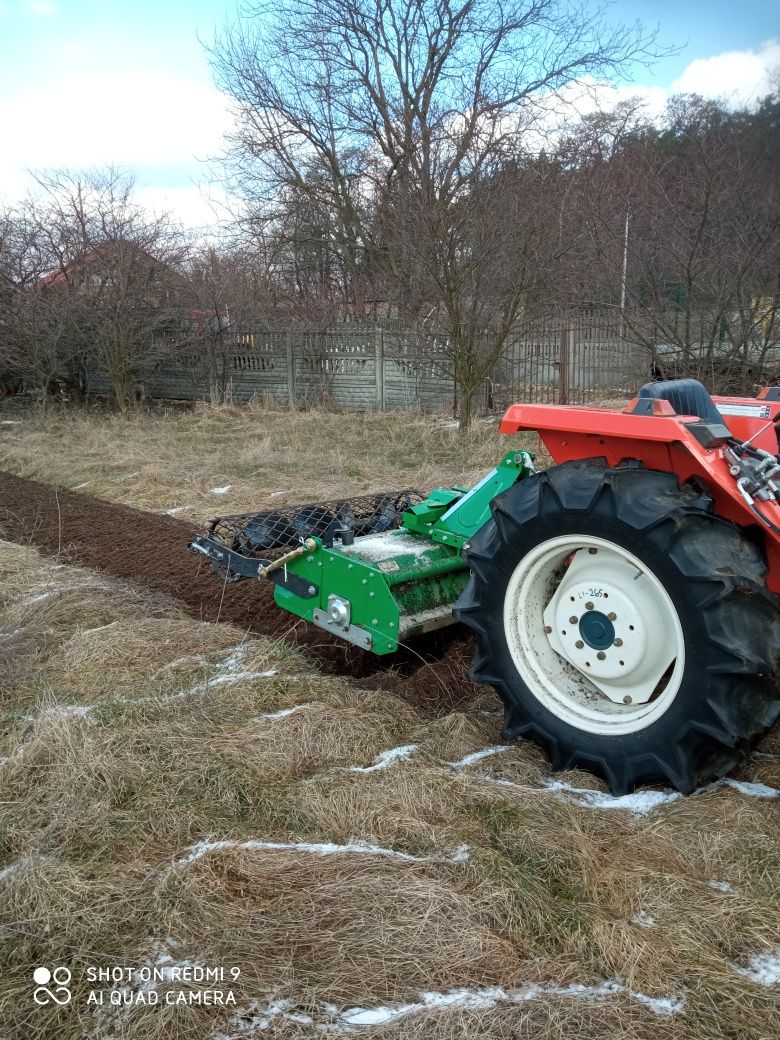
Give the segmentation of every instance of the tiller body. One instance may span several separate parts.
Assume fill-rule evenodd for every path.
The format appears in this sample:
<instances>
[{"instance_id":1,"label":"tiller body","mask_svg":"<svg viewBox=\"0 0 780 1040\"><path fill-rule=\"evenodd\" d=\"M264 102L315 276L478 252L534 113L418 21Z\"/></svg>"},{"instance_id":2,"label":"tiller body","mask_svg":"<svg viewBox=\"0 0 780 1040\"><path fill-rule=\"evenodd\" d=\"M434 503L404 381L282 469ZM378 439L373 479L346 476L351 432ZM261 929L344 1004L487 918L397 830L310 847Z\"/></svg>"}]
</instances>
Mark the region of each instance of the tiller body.
<instances>
[{"instance_id":1,"label":"tiller body","mask_svg":"<svg viewBox=\"0 0 780 1040\"><path fill-rule=\"evenodd\" d=\"M426 498L410 490L238 516L215 518L207 533L194 538L190 548L206 556L225 582L261 576L275 583L275 601L280 607L378 656L392 653L408 638L455 622L451 609L466 584L468 568L461 555L464 544L490 518L490 505L494 498L533 470L531 454L525 451L512 451L473 489L457 487L433 490Z\"/></svg>"}]
</instances>

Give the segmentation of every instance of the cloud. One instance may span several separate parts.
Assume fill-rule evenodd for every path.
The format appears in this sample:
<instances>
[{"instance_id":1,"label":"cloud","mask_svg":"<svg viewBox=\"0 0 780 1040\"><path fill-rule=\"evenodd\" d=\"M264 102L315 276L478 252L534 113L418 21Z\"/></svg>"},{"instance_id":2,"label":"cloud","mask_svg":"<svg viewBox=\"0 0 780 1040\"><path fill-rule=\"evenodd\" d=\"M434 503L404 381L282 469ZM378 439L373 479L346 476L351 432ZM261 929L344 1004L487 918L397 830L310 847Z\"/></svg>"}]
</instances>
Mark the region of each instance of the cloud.
<instances>
[{"instance_id":1,"label":"cloud","mask_svg":"<svg viewBox=\"0 0 780 1040\"><path fill-rule=\"evenodd\" d=\"M0 199L14 200L24 195L32 183L28 172L60 167L81 170L110 163L138 172L140 182L150 183L148 200L158 209L169 209L188 224L214 223L215 218L203 192L192 183L207 177L208 171L203 161L223 151L225 133L232 124L227 98L207 82L191 76L126 67L113 73L81 71L57 75L56 82L40 76L34 88L17 87L0 95L0 120L6 144L0 152ZM84 62L69 62L70 67L83 69Z\"/></svg>"},{"instance_id":2,"label":"cloud","mask_svg":"<svg viewBox=\"0 0 780 1040\"><path fill-rule=\"evenodd\" d=\"M59 78L56 85L47 81L0 98L0 125L4 127L5 155L11 152L18 161L28 167L58 165L83 167L110 161L121 164L168 163L212 154L221 148L223 134L230 124L226 100L216 89L198 81L140 69L99 76L76 72Z\"/></svg>"},{"instance_id":3,"label":"cloud","mask_svg":"<svg viewBox=\"0 0 780 1040\"><path fill-rule=\"evenodd\" d=\"M181 221L196 226L213 225L225 199L218 189L205 192L193 182L208 179L208 170L197 160L219 155L232 122L229 101L209 82L207 70L198 65L182 72L152 64L153 72L143 64L147 57L130 48L118 53L115 40L58 37L55 60L38 64L33 82L10 76L0 95L0 124L3 128L3 147L0 151L0 201L20 198L32 184L26 170L67 167L80 169L112 163L136 171L147 202L154 208L171 210ZM621 100L638 97L645 103L648 116L659 117L671 93L694 92L734 104L754 102L772 88L772 73L780 67L780 41L770 40L752 50L732 51L692 61L669 87L586 83L571 87L539 107L548 128L562 117L569 102L581 113L613 108ZM41 15L57 11L51 0L24 0L24 9ZM9 6L0 0L0 13Z\"/></svg>"},{"instance_id":4,"label":"cloud","mask_svg":"<svg viewBox=\"0 0 780 1040\"><path fill-rule=\"evenodd\" d=\"M49 16L57 14L58 10L57 6L50 0L26 0L25 7L30 13L43 16Z\"/></svg>"},{"instance_id":5,"label":"cloud","mask_svg":"<svg viewBox=\"0 0 780 1040\"><path fill-rule=\"evenodd\" d=\"M720 99L735 106L752 103L769 93L776 84L776 79L780 66L780 42L770 39L755 49L725 52L711 57L694 59L671 85L669 93L695 93L710 99Z\"/></svg>"}]
</instances>

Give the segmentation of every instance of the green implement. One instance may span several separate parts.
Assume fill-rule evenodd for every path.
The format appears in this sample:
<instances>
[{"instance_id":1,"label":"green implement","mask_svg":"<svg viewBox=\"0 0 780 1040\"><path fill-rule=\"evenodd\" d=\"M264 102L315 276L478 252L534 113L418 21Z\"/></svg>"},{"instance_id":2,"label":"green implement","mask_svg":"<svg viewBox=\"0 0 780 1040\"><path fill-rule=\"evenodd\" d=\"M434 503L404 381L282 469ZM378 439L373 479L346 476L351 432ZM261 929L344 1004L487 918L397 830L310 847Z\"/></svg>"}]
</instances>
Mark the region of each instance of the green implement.
<instances>
[{"instance_id":1,"label":"green implement","mask_svg":"<svg viewBox=\"0 0 780 1040\"><path fill-rule=\"evenodd\" d=\"M277 606L378 656L394 652L410 636L453 624L452 606L465 588L469 570L460 553L472 535L489 519L492 500L533 471L532 456L526 451L512 451L473 488L437 489L415 504L413 493L401 492L368 500L300 506L295 511L258 513L245 517L216 518L208 534L196 537L189 548L208 557L224 581L261 577L274 582ZM276 562L262 557L262 553L290 547Z\"/></svg>"}]
</instances>

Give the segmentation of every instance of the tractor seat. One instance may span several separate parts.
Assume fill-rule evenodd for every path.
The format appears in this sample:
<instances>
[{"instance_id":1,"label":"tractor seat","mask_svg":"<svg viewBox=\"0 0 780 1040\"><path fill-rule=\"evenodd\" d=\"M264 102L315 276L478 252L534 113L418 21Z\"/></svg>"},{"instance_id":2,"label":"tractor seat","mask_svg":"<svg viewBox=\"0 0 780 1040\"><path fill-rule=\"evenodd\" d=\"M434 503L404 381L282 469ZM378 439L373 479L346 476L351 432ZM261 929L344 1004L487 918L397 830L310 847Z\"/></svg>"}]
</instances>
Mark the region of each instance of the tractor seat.
<instances>
[{"instance_id":1,"label":"tractor seat","mask_svg":"<svg viewBox=\"0 0 780 1040\"><path fill-rule=\"evenodd\" d=\"M661 399L669 402L678 415L694 415L704 422L712 424L723 425L723 419L706 389L698 380L691 378L648 382L641 387L638 394L639 398Z\"/></svg>"}]
</instances>

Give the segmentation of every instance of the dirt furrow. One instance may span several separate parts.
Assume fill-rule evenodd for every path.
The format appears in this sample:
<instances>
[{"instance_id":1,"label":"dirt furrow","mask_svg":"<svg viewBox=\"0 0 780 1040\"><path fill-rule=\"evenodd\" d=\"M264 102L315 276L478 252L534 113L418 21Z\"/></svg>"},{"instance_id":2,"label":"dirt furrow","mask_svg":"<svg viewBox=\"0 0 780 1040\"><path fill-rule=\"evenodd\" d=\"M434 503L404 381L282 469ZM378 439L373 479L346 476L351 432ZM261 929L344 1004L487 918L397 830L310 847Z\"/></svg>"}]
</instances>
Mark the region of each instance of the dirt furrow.
<instances>
[{"instance_id":1,"label":"dirt furrow","mask_svg":"<svg viewBox=\"0 0 780 1040\"><path fill-rule=\"evenodd\" d=\"M377 658L284 613L273 602L273 588L269 583L247 581L224 586L205 563L186 549L197 528L182 520L112 503L75 492L0 472L0 533L5 539L30 545L65 562L88 567L172 597L191 615L205 621L229 622L251 632L283 639L305 648L323 671L359 677L364 684L390 688L407 697L426 713L438 714L456 706L475 689L465 677L470 650L469 641L459 625L417 640L413 646L385 659Z\"/></svg>"}]
</instances>

